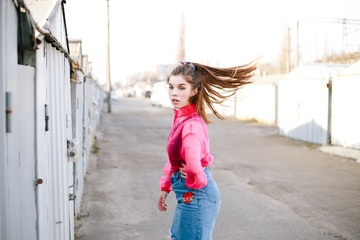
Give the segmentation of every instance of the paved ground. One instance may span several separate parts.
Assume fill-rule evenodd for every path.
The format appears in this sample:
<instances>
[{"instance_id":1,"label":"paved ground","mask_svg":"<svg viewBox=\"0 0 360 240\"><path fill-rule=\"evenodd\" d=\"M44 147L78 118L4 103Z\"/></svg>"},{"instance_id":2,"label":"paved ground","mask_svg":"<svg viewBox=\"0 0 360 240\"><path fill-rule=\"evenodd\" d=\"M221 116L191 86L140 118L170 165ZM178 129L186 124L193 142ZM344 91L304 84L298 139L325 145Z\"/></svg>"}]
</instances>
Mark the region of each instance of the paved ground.
<instances>
[{"instance_id":1,"label":"paved ground","mask_svg":"<svg viewBox=\"0 0 360 240\"><path fill-rule=\"evenodd\" d=\"M213 240L293 240L297 239L308 240L339 239L353 240L360 239L360 164L352 160L320 152L318 145L309 144L279 136L275 127L265 126L254 123L227 120L208 125L211 150L216 159L212 168L213 177L217 181L222 197L222 205L213 235ZM76 234L78 240L135 240L139 239L154 240L168 239L175 203L173 192L168 198L169 211L161 214L157 209L156 202L159 193L158 180L162 174L162 167L168 159L165 150L167 136L169 132L173 116L172 110L152 107L149 101L129 99L112 103L113 114L104 113L101 120L100 132L96 144L100 152L92 156L86 178L81 214L76 222Z\"/></svg>"}]
</instances>

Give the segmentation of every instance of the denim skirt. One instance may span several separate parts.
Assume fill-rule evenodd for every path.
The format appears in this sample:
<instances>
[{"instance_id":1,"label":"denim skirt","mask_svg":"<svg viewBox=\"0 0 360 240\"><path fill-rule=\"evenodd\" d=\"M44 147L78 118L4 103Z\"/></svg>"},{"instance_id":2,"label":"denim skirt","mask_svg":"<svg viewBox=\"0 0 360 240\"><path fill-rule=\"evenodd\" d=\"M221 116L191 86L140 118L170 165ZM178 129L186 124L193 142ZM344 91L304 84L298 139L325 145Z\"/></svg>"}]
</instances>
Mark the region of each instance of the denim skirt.
<instances>
[{"instance_id":1,"label":"denim skirt","mask_svg":"<svg viewBox=\"0 0 360 240\"><path fill-rule=\"evenodd\" d=\"M208 182L206 186L200 189L194 189L188 188L185 184L185 179L181 177L181 172L172 173L171 181L173 190L176 195L177 204L171 229L171 238L174 240L211 240L213 228L218 214L221 202L220 195L216 184L212 177L209 166L204 169Z\"/></svg>"}]
</instances>

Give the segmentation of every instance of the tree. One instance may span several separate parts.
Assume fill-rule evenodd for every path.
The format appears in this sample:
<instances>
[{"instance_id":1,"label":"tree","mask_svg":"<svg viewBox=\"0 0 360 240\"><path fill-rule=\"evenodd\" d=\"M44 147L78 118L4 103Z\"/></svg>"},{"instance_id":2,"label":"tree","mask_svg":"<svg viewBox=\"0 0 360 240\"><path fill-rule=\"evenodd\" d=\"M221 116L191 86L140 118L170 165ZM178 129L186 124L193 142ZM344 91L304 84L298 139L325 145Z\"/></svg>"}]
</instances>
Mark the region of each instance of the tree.
<instances>
[{"instance_id":1,"label":"tree","mask_svg":"<svg viewBox=\"0 0 360 240\"><path fill-rule=\"evenodd\" d=\"M178 63L181 60L185 60L185 48L184 44L185 38L185 27L184 16L184 12L182 12L181 19L179 37L179 42L177 52L176 62Z\"/></svg>"}]
</instances>

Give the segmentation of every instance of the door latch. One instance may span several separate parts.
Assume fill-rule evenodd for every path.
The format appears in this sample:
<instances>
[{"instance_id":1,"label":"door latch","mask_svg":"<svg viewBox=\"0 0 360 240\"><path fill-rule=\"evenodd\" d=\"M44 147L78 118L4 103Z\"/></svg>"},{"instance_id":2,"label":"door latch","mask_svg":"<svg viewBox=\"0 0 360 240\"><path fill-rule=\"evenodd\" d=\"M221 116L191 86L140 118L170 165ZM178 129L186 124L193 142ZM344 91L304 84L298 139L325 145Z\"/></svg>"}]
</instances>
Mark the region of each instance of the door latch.
<instances>
[{"instance_id":1,"label":"door latch","mask_svg":"<svg viewBox=\"0 0 360 240\"><path fill-rule=\"evenodd\" d=\"M45 131L49 131L49 119L48 106L49 105L45 104Z\"/></svg>"},{"instance_id":2,"label":"door latch","mask_svg":"<svg viewBox=\"0 0 360 240\"><path fill-rule=\"evenodd\" d=\"M11 92L6 92L6 131L7 133L11 133L12 129L11 119L12 113L12 96Z\"/></svg>"}]
</instances>

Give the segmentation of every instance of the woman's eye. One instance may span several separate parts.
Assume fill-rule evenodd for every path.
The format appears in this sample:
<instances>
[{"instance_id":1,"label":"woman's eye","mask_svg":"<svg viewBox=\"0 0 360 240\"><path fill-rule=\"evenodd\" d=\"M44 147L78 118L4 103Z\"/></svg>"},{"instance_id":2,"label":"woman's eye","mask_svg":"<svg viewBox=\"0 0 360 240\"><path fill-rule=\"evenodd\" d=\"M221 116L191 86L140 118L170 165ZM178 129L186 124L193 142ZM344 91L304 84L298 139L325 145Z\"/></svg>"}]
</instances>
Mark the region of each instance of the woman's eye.
<instances>
[{"instance_id":1,"label":"woman's eye","mask_svg":"<svg viewBox=\"0 0 360 240\"><path fill-rule=\"evenodd\" d=\"M171 86L169 86L169 89L173 89L173 87Z\"/></svg>"},{"instance_id":2,"label":"woman's eye","mask_svg":"<svg viewBox=\"0 0 360 240\"><path fill-rule=\"evenodd\" d=\"M185 87L179 87L180 90L185 90Z\"/></svg>"}]
</instances>

